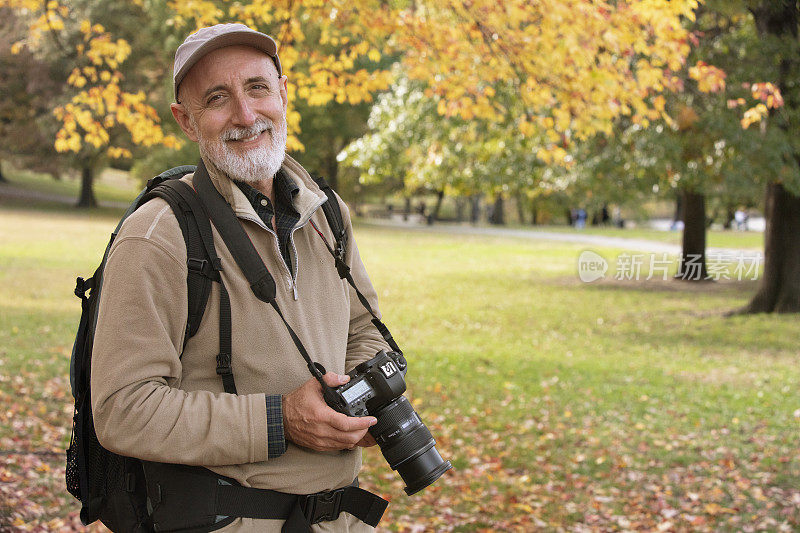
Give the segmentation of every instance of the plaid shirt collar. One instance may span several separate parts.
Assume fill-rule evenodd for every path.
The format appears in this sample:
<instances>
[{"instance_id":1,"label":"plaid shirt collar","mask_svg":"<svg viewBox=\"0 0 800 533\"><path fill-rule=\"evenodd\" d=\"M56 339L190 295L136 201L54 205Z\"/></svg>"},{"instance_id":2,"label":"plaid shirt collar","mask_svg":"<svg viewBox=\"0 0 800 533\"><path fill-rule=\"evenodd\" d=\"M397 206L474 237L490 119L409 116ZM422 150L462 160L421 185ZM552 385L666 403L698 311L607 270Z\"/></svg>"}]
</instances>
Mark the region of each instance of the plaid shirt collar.
<instances>
[{"instance_id":1,"label":"plaid shirt collar","mask_svg":"<svg viewBox=\"0 0 800 533\"><path fill-rule=\"evenodd\" d=\"M267 226L268 228L272 228L272 218L275 217L275 226L281 253L287 266L291 272L290 234L301 217L294 207L293 202L294 197L299 193L299 187L281 168L275 175L273 184L275 195L275 206L273 206L268 197L247 183L240 181L234 181L253 207L256 213Z\"/></svg>"}]
</instances>

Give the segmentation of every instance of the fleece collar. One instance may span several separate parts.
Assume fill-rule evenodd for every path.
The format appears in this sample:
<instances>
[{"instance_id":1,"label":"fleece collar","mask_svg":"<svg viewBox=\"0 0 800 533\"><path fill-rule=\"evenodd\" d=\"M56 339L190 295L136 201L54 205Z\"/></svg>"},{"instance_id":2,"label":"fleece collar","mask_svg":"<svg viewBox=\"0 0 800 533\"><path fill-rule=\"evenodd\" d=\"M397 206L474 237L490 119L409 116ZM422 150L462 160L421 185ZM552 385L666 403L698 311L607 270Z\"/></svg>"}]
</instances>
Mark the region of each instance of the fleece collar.
<instances>
[{"instance_id":1,"label":"fleece collar","mask_svg":"<svg viewBox=\"0 0 800 533\"><path fill-rule=\"evenodd\" d=\"M294 195L292 203L300 218L296 226L299 227L307 223L316 210L328 200L325 193L318 187L309 174L300 164L287 154L281 167L288 179L292 180L298 188L298 193ZM232 208L237 217L254 222L265 229L269 229L256 213L252 205L244 194L225 173L208 161L204 161L212 182L225 200Z\"/></svg>"}]
</instances>

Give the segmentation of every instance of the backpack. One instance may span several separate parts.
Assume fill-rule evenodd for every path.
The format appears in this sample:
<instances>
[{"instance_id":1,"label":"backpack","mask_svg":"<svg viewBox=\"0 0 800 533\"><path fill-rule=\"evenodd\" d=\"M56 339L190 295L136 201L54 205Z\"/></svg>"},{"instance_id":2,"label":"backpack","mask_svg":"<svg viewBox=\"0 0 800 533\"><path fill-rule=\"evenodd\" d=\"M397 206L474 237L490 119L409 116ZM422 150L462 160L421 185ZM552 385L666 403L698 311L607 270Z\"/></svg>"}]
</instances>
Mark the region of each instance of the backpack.
<instances>
[{"instance_id":1,"label":"backpack","mask_svg":"<svg viewBox=\"0 0 800 533\"><path fill-rule=\"evenodd\" d=\"M220 352L216 364L226 392L235 392L231 366L230 347L231 335L230 312L223 312L227 301L227 294L219 273L220 260L215 251L209 218L198 196L190 186L178 179L198 168L192 165L183 165L166 171L152 179L128 208L112 234L99 267L89 279L77 278L75 293L81 300L82 313L72 352L70 366L70 381L74 402L72 434L66 454L66 485L69 492L81 502L80 518L85 526L100 519L111 531L140 533L153 530L148 511L143 465L140 460L119 455L107 450L98 442L92 416L90 381L92 350L104 268L112 245L124 221L137 209L152 198L162 198L169 204L180 225L187 251L188 318L184 343L198 331L213 282L220 283ZM328 198L322 206L328 224L334 235L336 249L328 248L337 260L337 269L343 261L346 247L345 231L338 200L322 177L314 179Z\"/></svg>"}]
</instances>

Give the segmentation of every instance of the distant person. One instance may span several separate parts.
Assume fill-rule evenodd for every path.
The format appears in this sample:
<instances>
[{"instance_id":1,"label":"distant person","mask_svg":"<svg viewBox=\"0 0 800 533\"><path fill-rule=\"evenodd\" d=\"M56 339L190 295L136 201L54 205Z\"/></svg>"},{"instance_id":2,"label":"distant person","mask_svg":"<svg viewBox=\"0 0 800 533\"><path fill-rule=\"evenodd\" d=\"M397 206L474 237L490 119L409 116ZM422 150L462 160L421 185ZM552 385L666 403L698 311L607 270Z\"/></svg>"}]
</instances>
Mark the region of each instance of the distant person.
<instances>
[{"instance_id":1,"label":"distant person","mask_svg":"<svg viewBox=\"0 0 800 533\"><path fill-rule=\"evenodd\" d=\"M575 227L578 229L582 229L585 228L587 219L587 213L585 209L581 207L577 210Z\"/></svg>"},{"instance_id":2,"label":"distant person","mask_svg":"<svg viewBox=\"0 0 800 533\"><path fill-rule=\"evenodd\" d=\"M608 206L604 204L602 207L601 211L600 222L604 226L609 224L611 218L609 214Z\"/></svg>"},{"instance_id":3,"label":"distant person","mask_svg":"<svg viewBox=\"0 0 800 533\"><path fill-rule=\"evenodd\" d=\"M614 227L622 229L626 223L622 217L621 210L618 206L614 206L613 211L612 220Z\"/></svg>"},{"instance_id":4,"label":"distant person","mask_svg":"<svg viewBox=\"0 0 800 533\"><path fill-rule=\"evenodd\" d=\"M742 209L737 209L734 214L734 219L736 224L737 230L743 231L747 231L747 222L749 217L747 212Z\"/></svg>"}]
</instances>

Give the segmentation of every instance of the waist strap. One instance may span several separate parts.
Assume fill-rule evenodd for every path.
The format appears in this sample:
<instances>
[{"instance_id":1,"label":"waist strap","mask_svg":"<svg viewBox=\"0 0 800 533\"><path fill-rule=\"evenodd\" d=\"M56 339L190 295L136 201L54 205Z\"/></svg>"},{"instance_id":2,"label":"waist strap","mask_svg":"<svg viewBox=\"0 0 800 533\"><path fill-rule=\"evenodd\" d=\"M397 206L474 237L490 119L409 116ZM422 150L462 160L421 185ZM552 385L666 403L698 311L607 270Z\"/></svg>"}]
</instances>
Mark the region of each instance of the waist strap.
<instances>
[{"instance_id":1,"label":"waist strap","mask_svg":"<svg viewBox=\"0 0 800 533\"><path fill-rule=\"evenodd\" d=\"M298 495L232 485L218 486L215 510L218 515L263 519L286 519L282 533L310 532L311 525L324 521L336 520L343 511L351 514L372 527L377 526L388 504L385 500L356 486L350 486L330 491L307 495Z\"/></svg>"},{"instance_id":2,"label":"waist strap","mask_svg":"<svg viewBox=\"0 0 800 533\"><path fill-rule=\"evenodd\" d=\"M234 517L285 520L282 533L305 533L311 531L311 524L338 519L342 511L347 512L374 528L380 520L388 504L386 500L358 487L357 478L351 485L337 489L308 495L299 495L241 486L233 479L218 475L204 468L161 463L143 462L147 488L149 508L155 531L189 530L194 531L212 531L230 522ZM220 521L221 516L229 519Z\"/></svg>"}]
</instances>

